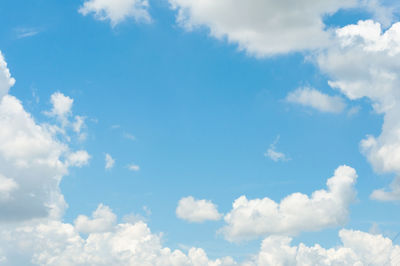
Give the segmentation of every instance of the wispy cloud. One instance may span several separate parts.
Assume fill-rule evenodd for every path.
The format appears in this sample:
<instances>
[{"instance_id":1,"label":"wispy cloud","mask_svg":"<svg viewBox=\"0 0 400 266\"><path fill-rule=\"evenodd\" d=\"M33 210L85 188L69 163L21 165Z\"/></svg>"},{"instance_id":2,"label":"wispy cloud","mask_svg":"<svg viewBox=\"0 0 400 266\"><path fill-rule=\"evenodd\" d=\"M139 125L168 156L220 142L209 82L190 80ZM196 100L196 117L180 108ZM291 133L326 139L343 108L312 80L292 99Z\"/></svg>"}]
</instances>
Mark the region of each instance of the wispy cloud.
<instances>
[{"instance_id":1,"label":"wispy cloud","mask_svg":"<svg viewBox=\"0 0 400 266\"><path fill-rule=\"evenodd\" d=\"M41 30L37 28L29 28L19 27L21 28L16 28L15 31L16 37L19 39L30 37L34 36L41 32Z\"/></svg>"},{"instance_id":2,"label":"wispy cloud","mask_svg":"<svg viewBox=\"0 0 400 266\"><path fill-rule=\"evenodd\" d=\"M287 161L291 159L286 155L283 153L276 150L276 145L278 144L280 137L279 135L278 135L273 143L269 146L268 150L264 153L264 156L269 158L275 162L282 161Z\"/></svg>"},{"instance_id":3,"label":"wispy cloud","mask_svg":"<svg viewBox=\"0 0 400 266\"><path fill-rule=\"evenodd\" d=\"M128 139L133 141L136 140L136 137L133 135L129 133L125 132L123 134L124 138Z\"/></svg>"},{"instance_id":4,"label":"wispy cloud","mask_svg":"<svg viewBox=\"0 0 400 266\"><path fill-rule=\"evenodd\" d=\"M291 92L287 95L286 100L291 103L294 103L313 108L321 112L336 113L340 113L346 108L346 104L342 98L338 96L331 96L323 93L313 88L309 88L305 87L306 88L299 88Z\"/></svg>"},{"instance_id":5,"label":"wispy cloud","mask_svg":"<svg viewBox=\"0 0 400 266\"><path fill-rule=\"evenodd\" d=\"M132 163L127 166L130 171L132 171L136 172L140 170L140 169L139 165L137 165Z\"/></svg>"},{"instance_id":6,"label":"wispy cloud","mask_svg":"<svg viewBox=\"0 0 400 266\"><path fill-rule=\"evenodd\" d=\"M114 167L115 161L110 154L106 153L105 156L105 169L112 169Z\"/></svg>"}]
</instances>

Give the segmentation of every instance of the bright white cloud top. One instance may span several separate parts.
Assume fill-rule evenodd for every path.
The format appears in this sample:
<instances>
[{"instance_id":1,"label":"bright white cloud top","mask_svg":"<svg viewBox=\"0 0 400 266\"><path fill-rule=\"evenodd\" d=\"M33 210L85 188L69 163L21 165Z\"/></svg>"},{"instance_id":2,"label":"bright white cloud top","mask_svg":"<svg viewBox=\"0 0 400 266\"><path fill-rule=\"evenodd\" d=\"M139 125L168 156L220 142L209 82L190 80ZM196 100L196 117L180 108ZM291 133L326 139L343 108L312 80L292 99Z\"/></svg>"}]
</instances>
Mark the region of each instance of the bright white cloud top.
<instances>
[{"instance_id":1,"label":"bright white cloud top","mask_svg":"<svg viewBox=\"0 0 400 266\"><path fill-rule=\"evenodd\" d=\"M295 103L315 109L322 112L335 113L340 113L345 109L346 105L344 101L341 97L337 96L331 96L323 93L315 89L306 87L304 88L299 88L291 92L287 95L286 100L291 103Z\"/></svg>"},{"instance_id":2,"label":"bright white cloud top","mask_svg":"<svg viewBox=\"0 0 400 266\"><path fill-rule=\"evenodd\" d=\"M237 241L246 240L272 234L287 235L295 235L301 232L310 231L317 231L326 228L343 225L347 221L350 204L355 200L356 192L354 188L357 177L356 171L352 168L348 166L340 166L335 171L335 175L327 180L327 190L319 190L314 192L310 197L301 193L294 193L286 197L278 203L268 198L248 200L246 196L242 196L235 200L232 206L232 209L224 218L226 225L220 230L229 241Z\"/></svg>"},{"instance_id":3,"label":"bright white cloud top","mask_svg":"<svg viewBox=\"0 0 400 266\"><path fill-rule=\"evenodd\" d=\"M93 13L95 18L99 20L109 20L113 27L120 23L129 18L133 18L137 22L144 22L148 23L151 22L151 17L148 11L149 5L148 0L86 0L78 11L83 15L87 15Z\"/></svg>"},{"instance_id":4,"label":"bright white cloud top","mask_svg":"<svg viewBox=\"0 0 400 266\"><path fill-rule=\"evenodd\" d=\"M0 51L0 99L5 95L7 95L10 88L11 87L15 84L15 79L11 77L11 75L9 69L7 68L7 64L2 53Z\"/></svg>"},{"instance_id":5,"label":"bright white cloud top","mask_svg":"<svg viewBox=\"0 0 400 266\"><path fill-rule=\"evenodd\" d=\"M370 21L361 21L355 25L349 25L337 30L337 43L319 56L318 63L321 69L331 77L330 85L334 88L338 89L351 100L357 100L365 97L371 100L374 110L378 113L384 115L384 123L380 137L369 136L361 142L361 149L377 172L395 173L400 177L400 137L398 133L400 129L400 74L400 23L393 24L390 28L383 33L380 24ZM392 191L378 190L373 193L372 197L378 200L400 200L400 188L396 179L391 186Z\"/></svg>"},{"instance_id":6,"label":"bright white cloud top","mask_svg":"<svg viewBox=\"0 0 400 266\"><path fill-rule=\"evenodd\" d=\"M296 246L290 246L292 238L281 236L272 236L265 239L262 243L260 251L253 265L372 265L376 266L381 265L396 265L400 263L400 246L394 245L389 238L385 238L379 235L374 235L358 231L346 230L342 230L338 233L343 245L329 249L325 249L318 245L310 247L303 244Z\"/></svg>"},{"instance_id":7,"label":"bright white cloud top","mask_svg":"<svg viewBox=\"0 0 400 266\"><path fill-rule=\"evenodd\" d=\"M210 201L205 199L197 200L191 196L185 197L179 200L178 205L176 209L176 214L178 218L191 222L200 223L207 221L215 221L219 220L222 216L218 211L217 206Z\"/></svg>"}]
</instances>

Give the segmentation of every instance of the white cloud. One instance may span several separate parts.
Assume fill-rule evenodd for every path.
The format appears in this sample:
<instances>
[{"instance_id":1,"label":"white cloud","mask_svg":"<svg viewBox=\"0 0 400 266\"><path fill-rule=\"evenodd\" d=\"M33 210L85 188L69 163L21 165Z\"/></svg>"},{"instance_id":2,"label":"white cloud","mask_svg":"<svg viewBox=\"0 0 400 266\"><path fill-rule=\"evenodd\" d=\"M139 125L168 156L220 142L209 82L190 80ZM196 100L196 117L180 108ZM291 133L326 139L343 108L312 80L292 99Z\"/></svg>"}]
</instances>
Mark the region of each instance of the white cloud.
<instances>
[{"instance_id":1,"label":"white cloud","mask_svg":"<svg viewBox=\"0 0 400 266\"><path fill-rule=\"evenodd\" d=\"M331 87L338 89L350 99L355 100L363 98L369 98L376 112L384 115L384 123L379 137L369 136L361 142L361 149L377 172L383 172L400 174L400 79L400 23L396 23L383 33L379 23L368 20L359 22L355 25L349 25L339 29L336 32L337 43L333 44L328 50L318 56L318 66L331 77L331 81L329 83ZM400 199L400 194L395 192L384 196L385 190L380 190L372 196L376 199Z\"/></svg>"},{"instance_id":2,"label":"white cloud","mask_svg":"<svg viewBox=\"0 0 400 266\"><path fill-rule=\"evenodd\" d=\"M108 206L105 206L101 203L96 210L92 213L93 220L84 215L79 215L75 221L75 227L78 232L89 233L94 233L105 232L110 231L113 226L115 225L117 217L111 210Z\"/></svg>"},{"instance_id":3,"label":"white cloud","mask_svg":"<svg viewBox=\"0 0 400 266\"><path fill-rule=\"evenodd\" d=\"M49 115L51 115L55 116L60 119L64 119L71 114L71 111L73 103L73 99L59 92L55 92L57 93L52 94L50 100L52 104L52 109L49 113Z\"/></svg>"},{"instance_id":4,"label":"white cloud","mask_svg":"<svg viewBox=\"0 0 400 266\"><path fill-rule=\"evenodd\" d=\"M383 201L393 201L400 200L400 177L396 177L390 185L390 189L389 190L385 189L380 189L374 190L372 194L371 193L371 198L376 200Z\"/></svg>"},{"instance_id":5,"label":"white cloud","mask_svg":"<svg viewBox=\"0 0 400 266\"><path fill-rule=\"evenodd\" d=\"M79 10L79 13L86 16L92 12L97 20L110 20L110 22L113 27L120 23L129 18L133 18L137 22L143 22L147 23L151 22L151 18L148 11L149 7L149 4L147 0L86 0Z\"/></svg>"},{"instance_id":6,"label":"white cloud","mask_svg":"<svg viewBox=\"0 0 400 266\"><path fill-rule=\"evenodd\" d=\"M110 154L106 153L105 156L105 169L112 169L114 167L115 161Z\"/></svg>"},{"instance_id":7,"label":"white cloud","mask_svg":"<svg viewBox=\"0 0 400 266\"><path fill-rule=\"evenodd\" d=\"M284 153L280 152L277 151L276 148L277 143L279 142L280 136L277 136L276 140L271 144L266 153L263 155L269 158L275 162L282 161L288 161L289 159Z\"/></svg>"},{"instance_id":8,"label":"white cloud","mask_svg":"<svg viewBox=\"0 0 400 266\"><path fill-rule=\"evenodd\" d=\"M261 236L275 234L290 235L294 235L304 231L317 231L325 228L338 226L343 224L347 221L349 205L354 201L356 193L354 187L357 177L356 171L352 168L347 166L340 166L335 171L335 175L327 180L327 190L319 190L312 193L311 197L300 193L295 193L286 197L278 203L268 198L248 200L244 195L234 201L233 208L224 218L227 225L222 228L221 231L229 241L237 241L251 239Z\"/></svg>"},{"instance_id":9,"label":"white cloud","mask_svg":"<svg viewBox=\"0 0 400 266\"><path fill-rule=\"evenodd\" d=\"M0 213L0 263L8 265L144 265L172 265L181 266L185 265L212 266L232 265L234 261L230 258L209 260L203 249L191 248L187 254L179 250L172 250L161 245L161 235L153 234L143 221L117 224L117 218L110 208L101 204L92 214L92 218L82 215L78 216L74 225L61 222L63 211L67 207L59 187L62 177L66 174L70 165L80 166L88 161L89 156L86 151L71 152L67 144L56 138L58 125L37 124L29 113L25 111L20 101L11 95L4 95L0 100ZM4 88L9 85L9 79L2 79L0 83L0 87ZM66 114L70 108L56 109L58 114ZM83 238L78 232L85 233L87 237Z\"/></svg>"},{"instance_id":10,"label":"white cloud","mask_svg":"<svg viewBox=\"0 0 400 266\"><path fill-rule=\"evenodd\" d=\"M203 200L197 200L190 196L189 197L185 197L179 200L178 205L176 210L176 214L178 218L191 222L195 222L200 223L206 221L214 221L218 220L223 216L217 211L217 206L210 201L202 199Z\"/></svg>"},{"instance_id":11,"label":"white cloud","mask_svg":"<svg viewBox=\"0 0 400 266\"><path fill-rule=\"evenodd\" d=\"M134 163L130 164L129 163L128 168L131 172L132 171L136 172L140 170L140 169L139 165L133 164Z\"/></svg>"},{"instance_id":12,"label":"white cloud","mask_svg":"<svg viewBox=\"0 0 400 266\"><path fill-rule=\"evenodd\" d=\"M90 157L90 156L87 151L83 150L81 150L68 154L67 158L67 162L66 160L68 166L72 166L81 167L88 164Z\"/></svg>"},{"instance_id":13,"label":"white cloud","mask_svg":"<svg viewBox=\"0 0 400 266\"><path fill-rule=\"evenodd\" d=\"M332 96L322 93L314 88L310 88L304 87L306 88L299 88L289 93L285 99L289 102L294 103L310 107L322 112L336 113L340 113L345 109L346 105L344 101L341 97L337 96Z\"/></svg>"},{"instance_id":14,"label":"white cloud","mask_svg":"<svg viewBox=\"0 0 400 266\"><path fill-rule=\"evenodd\" d=\"M0 101L3 96L8 94L9 89L15 84L15 79L11 77L11 75L6 62L3 55L0 50Z\"/></svg>"},{"instance_id":15,"label":"white cloud","mask_svg":"<svg viewBox=\"0 0 400 266\"><path fill-rule=\"evenodd\" d=\"M17 28L15 29L16 35L16 37L19 39L30 37L37 35L40 31L39 29L35 28Z\"/></svg>"},{"instance_id":16,"label":"white cloud","mask_svg":"<svg viewBox=\"0 0 400 266\"><path fill-rule=\"evenodd\" d=\"M18 184L13 180L14 179L8 178L0 174L0 200L8 199L10 192L18 188Z\"/></svg>"},{"instance_id":17,"label":"white cloud","mask_svg":"<svg viewBox=\"0 0 400 266\"><path fill-rule=\"evenodd\" d=\"M72 152L67 144L57 138L55 129L58 125L38 124L29 113L25 111L20 101L11 95L5 94L0 99L0 175L2 180L0 206L0 222L5 223L25 221L36 218L55 217L60 217L65 209L66 204L59 188L59 184L63 176L68 173L68 168L71 164L75 165L83 161L79 159L84 152L76 153ZM7 93L13 82L2 56L1 58L0 85L3 93ZM61 108L56 99L55 109L57 114L63 114L71 108Z\"/></svg>"},{"instance_id":18,"label":"white cloud","mask_svg":"<svg viewBox=\"0 0 400 266\"><path fill-rule=\"evenodd\" d=\"M329 42L329 35L325 30L323 19L325 15L333 14L340 9L353 7L358 4L358 0L327 0L323 1L315 0L282 1L268 0L255 0L251 1L231 0L169 0L172 8L178 11L177 22L188 30L198 27L204 26L208 28L212 36L221 39L226 39L232 43L237 43L240 49L244 50L253 55L260 57L319 48L326 46Z\"/></svg>"},{"instance_id":19,"label":"white cloud","mask_svg":"<svg viewBox=\"0 0 400 266\"><path fill-rule=\"evenodd\" d=\"M72 128L74 132L79 134L84 126L85 126L85 117L84 117L77 115L76 117L75 115L75 120L72 124Z\"/></svg>"},{"instance_id":20,"label":"white cloud","mask_svg":"<svg viewBox=\"0 0 400 266\"><path fill-rule=\"evenodd\" d=\"M365 6L366 10L373 14L373 20L380 22L384 27L388 27L392 24L395 19L395 17L394 13L396 12L396 8L393 6L386 6L381 4L382 0L364 0L360 3Z\"/></svg>"},{"instance_id":21,"label":"white cloud","mask_svg":"<svg viewBox=\"0 0 400 266\"><path fill-rule=\"evenodd\" d=\"M281 236L271 236L265 239L262 243L261 249L254 261L246 265L358 265L369 265L373 266L388 265L399 265L400 261L400 246L393 244L391 240L380 235L374 235L363 232L350 230L342 230L339 233L343 245L334 248L326 249L317 244L311 247L309 247L301 243L297 246L290 246L292 238Z\"/></svg>"},{"instance_id":22,"label":"white cloud","mask_svg":"<svg viewBox=\"0 0 400 266\"><path fill-rule=\"evenodd\" d=\"M107 206L100 205L93 214L93 220L83 216L79 216L75 226L57 221L50 221L34 224L34 223L12 229L0 231L0 245L2 249L4 258L9 265L30 265L34 264L45 265L144 265L160 265L183 266L193 265L198 266L212 266L235 265L230 257L213 260L209 260L204 250L197 248L191 248L187 254L179 250L173 250L162 246L161 235L153 234L145 223L141 221L130 223L115 224L116 217ZM79 231L87 233L87 237L83 238L79 235Z\"/></svg>"}]
</instances>

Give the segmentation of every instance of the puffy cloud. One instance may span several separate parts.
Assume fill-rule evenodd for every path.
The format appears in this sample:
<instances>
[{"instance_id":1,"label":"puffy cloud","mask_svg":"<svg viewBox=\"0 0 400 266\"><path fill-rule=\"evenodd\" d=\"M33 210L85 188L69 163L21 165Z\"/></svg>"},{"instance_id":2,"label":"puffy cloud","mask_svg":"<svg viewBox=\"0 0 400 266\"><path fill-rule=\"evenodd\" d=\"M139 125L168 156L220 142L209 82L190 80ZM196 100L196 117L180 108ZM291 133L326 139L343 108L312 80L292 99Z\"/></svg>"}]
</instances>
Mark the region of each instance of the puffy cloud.
<instances>
[{"instance_id":1,"label":"puffy cloud","mask_svg":"<svg viewBox=\"0 0 400 266\"><path fill-rule=\"evenodd\" d=\"M332 96L322 93L314 88L299 88L289 93L286 98L287 102L296 103L301 105L310 107L322 112L336 113L340 113L345 109L346 105L344 101L341 97L337 96Z\"/></svg>"},{"instance_id":2,"label":"puffy cloud","mask_svg":"<svg viewBox=\"0 0 400 266\"><path fill-rule=\"evenodd\" d=\"M314 0L286 1L262 0L245 1L237 0L169 0L172 8L178 11L177 22L189 30L203 26L209 28L211 35L219 39L226 39L232 43L237 43L240 49L244 50L253 55L260 57L319 48L326 46L329 42L329 35L325 30L325 26L323 22L323 16L335 13L339 9L352 7L357 4L358 0L328 0L324 1Z\"/></svg>"},{"instance_id":3,"label":"puffy cloud","mask_svg":"<svg viewBox=\"0 0 400 266\"><path fill-rule=\"evenodd\" d=\"M234 201L233 208L224 218L227 224L220 230L229 241L237 241L250 239L265 235L277 234L286 235L294 235L303 231L317 231L329 227L339 226L346 222L348 215L348 207L354 201L356 194L354 187L357 177L356 171L352 168L347 166L340 166L335 171L334 176L327 180L327 190L319 190L312 193L311 197L300 193L295 193L286 197L278 203L268 198L248 200L244 195Z\"/></svg>"},{"instance_id":4,"label":"puffy cloud","mask_svg":"<svg viewBox=\"0 0 400 266\"><path fill-rule=\"evenodd\" d=\"M279 141L280 137L281 136L277 136L277 137L273 143L272 143L265 154L263 155L269 158L275 162L282 161L288 161L289 159L285 154L276 150L276 146Z\"/></svg>"},{"instance_id":5,"label":"puffy cloud","mask_svg":"<svg viewBox=\"0 0 400 266\"><path fill-rule=\"evenodd\" d=\"M342 265L369 265L373 266L386 265L398 265L400 262L400 246L393 244L391 240L380 235L374 235L364 232L349 230L340 230L339 235L343 245L330 249L326 249L317 244L313 247L309 247L301 243L297 246L291 246L291 238L283 236L271 236L265 239L262 243L261 249L253 263L248 265Z\"/></svg>"},{"instance_id":6,"label":"puffy cloud","mask_svg":"<svg viewBox=\"0 0 400 266\"><path fill-rule=\"evenodd\" d=\"M7 95L9 90L15 83L15 79L11 77L11 75L6 62L3 55L0 50L0 99L5 95Z\"/></svg>"},{"instance_id":7,"label":"puffy cloud","mask_svg":"<svg viewBox=\"0 0 400 266\"><path fill-rule=\"evenodd\" d=\"M20 101L11 95L7 94L0 98L0 177L1 181L0 190L0 223L9 222L24 221L36 218L54 217L60 217L65 209L66 204L59 188L59 184L62 178L68 171L68 167L72 165L81 165L84 160L80 160L88 153L81 151L77 153L72 152L66 143L59 140L54 129L59 126L46 124L38 124L29 113L25 111ZM55 114L64 114L71 109L60 103L59 99L64 98L57 96L53 98ZM0 88L9 88L14 81L10 82L11 78L7 68L1 70L1 74L7 73L7 78L1 77L0 82ZM1 57L1 67L7 67L2 57ZM67 101L72 102L72 99Z\"/></svg>"},{"instance_id":8,"label":"puffy cloud","mask_svg":"<svg viewBox=\"0 0 400 266\"><path fill-rule=\"evenodd\" d=\"M61 177L67 173L67 167L61 159L62 155L66 153L68 149L66 145L58 141L46 127L36 124L32 117L23 108L20 102L13 96L5 95L0 102L0 151L0 173L18 185L19 187L9 192L10 194L6 201L0 201L0 212L2 213L0 221L9 220L21 220L47 216L52 210L59 214L64 209L65 205L63 198L58 187Z\"/></svg>"},{"instance_id":9,"label":"puffy cloud","mask_svg":"<svg viewBox=\"0 0 400 266\"><path fill-rule=\"evenodd\" d=\"M176 211L176 215L181 219L186 220L190 222L195 222L199 223L210 220L213 221L219 220L222 216L217 210L217 206L210 201L202 199L203 200L197 200L190 196L189 197L185 197L179 200L178 205Z\"/></svg>"},{"instance_id":10,"label":"puffy cloud","mask_svg":"<svg viewBox=\"0 0 400 266\"><path fill-rule=\"evenodd\" d=\"M90 157L90 156L87 151L83 150L80 150L69 154L67 157L67 161L66 161L68 166L72 166L81 167L88 164Z\"/></svg>"},{"instance_id":11,"label":"puffy cloud","mask_svg":"<svg viewBox=\"0 0 400 266\"><path fill-rule=\"evenodd\" d=\"M65 119L65 117L71 114L71 111L73 103L73 99L59 92L57 92L51 95L52 110L48 113L61 119Z\"/></svg>"},{"instance_id":12,"label":"puffy cloud","mask_svg":"<svg viewBox=\"0 0 400 266\"><path fill-rule=\"evenodd\" d=\"M96 210L92 214L93 219L83 215L78 216L78 217L75 221L75 227L77 231L85 233L92 233L105 232L110 230L115 223L117 218L115 214L111 210L108 206L103 206L105 205L100 204Z\"/></svg>"},{"instance_id":13,"label":"puffy cloud","mask_svg":"<svg viewBox=\"0 0 400 266\"><path fill-rule=\"evenodd\" d=\"M105 156L105 169L110 169L114 167L115 161L110 154L106 153Z\"/></svg>"},{"instance_id":14,"label":"puffy cloud","mask_svg":"<svg viewBox=\"0 0 400 266\"><path fill-rule=\"evenodd\" d=\"M400 57L400 23L396 23L383 33L379 23L368 20L359 22L355 25L348 25L336 31L337 42L325 52L319 55L318 60L319 67L330 76L330 86L339 90L351 100L366 98L370 100L376 112L384 115L384 123L379 137L369 136L361 142L361 149L377 172L383 172L400 174ZM380 190L372 196L376 199L400 199L400 194L394 192L384 197L385 190ZM396 183L392 186L396 189Z\"/></svg>"},{"instance_id":15,"label":"puffy cloud","mask_svg":"<svg viewBox=\"0 0 400 266\"><path fill-rule=\"evenodd\" d=\"M80 7L79 12L83 15L87 15L91 13L94 13L95 18L99 20L110 20L110 22L113 27L125 20L129 18L133 18L137 22L144 22L148 23L151 22L151 18L148 12L149 4L147 0L88 0Z\"/></svg>"},{"instance_id":16,"label":"puffy cloud","mask_svg":"<svg viewBox=\"0 0 400 266\"><path fill-rule=\"evenodd\" d=\"M146 223L140 221L133 223L114 224L116 217L107 206L100 205L93 215L93 219L78 217L75 226L57 221L50 221L43 223L31 224L8 230L0 231L4 260L11 265L29 265L34 264L47 265L161 265L187 266L192 265L202 266L206 265L213 266L234 265L234 261L230 257L213 260L209 260L204 250L197 248L191 248L187 255L179 250L172 250L161 245L161 235L152 234ZM83 231L89 234L86 238L82 238L77 231Z\"/></svg>"}]
</instances>

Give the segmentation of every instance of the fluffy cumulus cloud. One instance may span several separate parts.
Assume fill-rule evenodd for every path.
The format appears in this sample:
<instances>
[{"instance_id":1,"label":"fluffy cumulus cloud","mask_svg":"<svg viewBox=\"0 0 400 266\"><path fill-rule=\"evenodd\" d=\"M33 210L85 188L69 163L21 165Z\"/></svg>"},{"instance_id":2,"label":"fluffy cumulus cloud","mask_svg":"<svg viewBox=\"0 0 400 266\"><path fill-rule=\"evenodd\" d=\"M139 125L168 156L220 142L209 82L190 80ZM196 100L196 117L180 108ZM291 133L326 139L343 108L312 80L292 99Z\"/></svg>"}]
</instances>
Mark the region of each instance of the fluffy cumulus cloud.
<instances>
[{"instance_id":1,"label":"fluffy cumulus cloud","mask_svg":"<svg viewBox=\"0 0 400 266\"><path fill-rule=\"evenodd\" d=\"M197 200L191 196L185 197L179 200L176 212L177 217L184 220L191 222L203 222L208 220L213 221L219 220L223 216L218 211L217 206L210 201L202 199L203 200Z\"/></svg>"},{"instance_id":2,"label":"fluffy cumulus cloud","mask_svg":"<svg viewBox=\"0 0 400 266\"><path fill-rule=\"evenodd\" d=\"M74 225L65 223L55 220L22 226L8 230L2 230L0 240L3 255L3 261L10 265L114 265L160 265L187 266L191 265L200 266L213 266L234 265L234 261L228 257L214 260L210 260L203 249L197 248L191 248L186 254L179 250L172 250L161 245L161 235L153 234L144 222L126 223L115 224L116 217L107 206L100 205L93 215L93 219L83 216L77 218ZM83 238L78 232L88 233L87 237Z\"/></svg>"},{"instance_id":3,"label":"fluffy cumulus cloud","mask_svg":"<svg viewBox=\"0 0 400 266\"><path fill-rule=\"evenodd\" d=\"M91 219L84 215L80 215L75 221L75 227L77 231L85 233L92 233L109 231L116 222L116 216L111 210L108 206L103 206L105 205L100 204L96 210L92 213L93 218Z\"/></svg>"},{"instance_id":4,"label":"fluffy cumulus cloud","mask_svg":"<svg viewBox=\"0 0 400 266\"><path fill-rule=\"evenodd\" d=\"M149 7L149 4L147 0L88 0L80 7L79 12L83 15L87 15L93 13L96 19L103 20L109 20L112 26L115 26L125 20L129 18L133 18L137 22L144 22L148 23L152 21L148 11Z\"/></svg>"},{"instance_id":5,"label":"fluffy cumulus cloud","mask_svg":"<svg viewBox=\"0 0 400 266\"><path fill-rule=\"evenodd\" d=\"M0 100L4 95L8 94L9 89L14 85L15 81L15 79L11 77L11 75L9 69L7 68L7 64L2 53L0 51Z\"/></svg>"},{"instance_id":6,"label":"fluffy cumulus cloud","mask_svg":"<svg viewBox=\"0 0 400 266\"><path fill-rule=\"evenodd\" d=\"M317 244L315 246L309 247L301 243L297 246L291 246L292 239L284 236L271 236L265 239L262 243L261 250L254 260L246 265L340 265L369 265L373 266L388 265L400 265L400 246L394 245L391 240L380 235L374 235L358 231L346 230L342 230L338 233L343 245L330 249L326 249Z\"/></svg>"},{"instance_id":7,"label":"fluffy cumulus cloud","mask_svg":"<svg viewBox=\"0 0 400 266\"><path fill-rule=\"evenodd\" d=\"M58 139L55 132L58 125L38 124L30 114L26 112L20 101L13 96L6 94L0 98L0 176L1 183L0 188L0 223L20 221L24 221L36 218L53 217L60 217L66 205L59 188L60 179L68 172L68 166L82 166L88 157L87 151L74 152L70 150L67 144ZM1 57L1 68L0 88L7 88L2 93L7 93L8 88L14 83L3 57ZM55 106L59 107L55 112L60 115L69 111L70 107L60 108L61 104L57 99L52 97Z\"/></svg>"},{"instance_id":8,"label":"fluffy cumulus cloud","mask_svg":"<svg viewBox=\"0 0 400 266\"><path fill-rule=\"evenodd\" d=\"M334 176L327 180L327 190L319 190L312 193L311 197L300 193L295 193L286 197L278 203L268 198L248 200L244 195L234 201L232 210L224 217L226 225L220 230L229 241L235 241L246 240L262 236L274 234L289 235L294 235L303 231L315 231L344 224L348 217L348 209L350 204L354 201L356 194L354 187L357 177L356 171L352 168L347 166L340 166L335 171Z\"/></svg>"},{"instance_id":9,"label":"fluffy cumulus cloud","mask_svg":"<svg viewBox=\"0 0 400 266\"><path fill-rule=\"evenodd\" d=\"M49 115L51 115L55 116L60 119L65 119L65 117L71 114L71 111L73 103L73 99L59 92L55 92L57 93L52 94L50 100L52 104L52 109L49 113Z\"/></svg>"},{"instance_id":10,"label":"fluffy cumulus cloud","mask_svg":"<svg viewBox=\"0 0 400 266\"><path fill-rule=\"evenodd\" d=\"M366 98L370 100L376 112L384 115L384 122L380 136L367 136L361 143L361 149L377 172L394 173L400 176L400 66L400 23L394 24L383 33L379 23L369 21L361 21L354 25L349 25L337 30L336 35L337 43L319 55L318 60L319 67L330 76L330 86L339 90L351 100ZM400 199L400 192L399 182L395 181L392 185L393 191L378 190L372 194L374 198L382 200Z\"/></svg>"},{"instance_id":11,"label":"fluffy cumulus cloud","mask_svg":"<svg viewBox=\"0 0 400 266\"><path fill-rule=\"evenodd\" d=\"M352 7L357 4L358 0L329 0L323 1L315 0L285 1L265 0L244 1L238 0L169 0L172 8L178 11L177 22L189 30L198 27L205 26L210 30L210 34L219 39L226 39L232 43L237 43L240 49L244 50L253 55L261 57L296 51L321 48L328 44L329 35L326 31L322 16L334 13L340 9Z\"/></svg>"},{"instance_id":12,"label":"fluffy cumulus cloud","mask_svg":"<svg viewBox=\"0 0 400 266\"><path fill-rule=\"evenodd\" d=\"M339 96L331 96L323 93L315 89L306 87L304 88L300 88L295 90L291 92L287 95L286 100L291 103L294 103L310 107L322 112L336 113L340 113L345 109L346 105L343 99Z\"/></svg>"}]
</instances>

